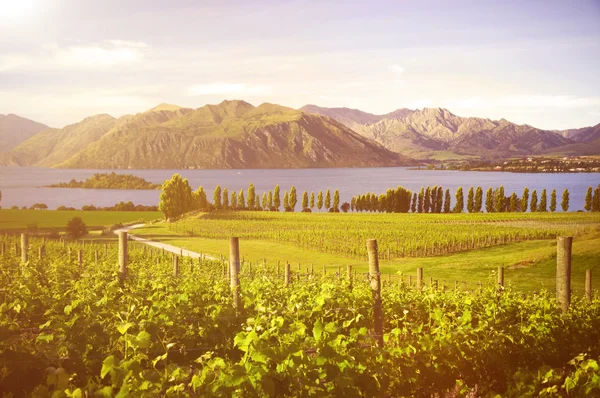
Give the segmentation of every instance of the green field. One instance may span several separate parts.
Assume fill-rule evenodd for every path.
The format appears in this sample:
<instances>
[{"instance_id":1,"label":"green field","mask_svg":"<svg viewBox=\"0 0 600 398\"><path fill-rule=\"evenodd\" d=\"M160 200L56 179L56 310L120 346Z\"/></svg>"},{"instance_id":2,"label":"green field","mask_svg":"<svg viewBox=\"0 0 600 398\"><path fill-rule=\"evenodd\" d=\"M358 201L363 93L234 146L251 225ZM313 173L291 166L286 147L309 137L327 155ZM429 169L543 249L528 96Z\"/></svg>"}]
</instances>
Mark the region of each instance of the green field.
<instances>
[{"instance_id":1,"label":"green field","mask_svg":"<svg viewBox=\"0 0 600 398\"><path fill-rule=\"evenodd\" d=\"M227 257L229 253L228 237L240 236L240 251L246 261L276 263L290 262L296 270L299 263L304 271L313 263L316 271L321 272L324 264L331 272L351 264L357 272L367 272L365 244L367 238L379 239L381 271L396 280L408 281L408 276L416 274L416 268L423 266L428 283L430 277L451 288L457 282L470 285L492 281L498 266L505 267L505 283L521 290L530 291L554 288L556 243L554 238L559 235L575 236L573 248L573 289L578 293L583 291L583 280L586 269L600 269L600 215L590 213L488 214L431 215L407 214L352 214L226 213L221 213L193 215L175 223L159 223L136 230L134 234L199 252ZM429 243L426 256L422 248ZM323 244L323 235L328 242Z\"/></svg>"},{"instance_id":2,"label":"green field","mask_svg":"<svg viewBox=\"0 0 600 398\"><path fill-rule=\"evenodd\" d=\"M22 210L0 209L0 231L20 230L27 229L29 225L35 224L40 229L47 229L54 228L61 229L65 227L68 221L74 217L81 217L85 224L91 229L114 225L119 223L146 222L162 218L162 213L158 212L140 212L104 211L87 211L75 210L71 211L39 210Z\"/></svg>"}]
</instances>

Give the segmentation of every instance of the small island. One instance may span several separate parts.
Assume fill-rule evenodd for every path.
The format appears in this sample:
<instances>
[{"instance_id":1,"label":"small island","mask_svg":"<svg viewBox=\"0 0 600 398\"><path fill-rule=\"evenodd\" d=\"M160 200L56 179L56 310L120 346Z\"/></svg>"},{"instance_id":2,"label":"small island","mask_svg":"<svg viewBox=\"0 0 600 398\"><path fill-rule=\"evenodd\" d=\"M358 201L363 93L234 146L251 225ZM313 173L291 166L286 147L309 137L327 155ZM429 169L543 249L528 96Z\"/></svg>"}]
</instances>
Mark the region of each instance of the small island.
<instances>
[{"instance_id":1,"label":"small island","mask_svg":"<svg viewBox=\"0 0 600 398\"><path fill-rule=\"evenodd\" d=\"M57 188L74 188L97 189L119 189L154 190L161 188L161 184L155 184L147 181L140 177L128 174L117 174L114 172L110 173L96 173L91 177L84 181L77 181L74 179L67 183L59 183L46 186L46 187Z\"/></svg>"}]
</instances>

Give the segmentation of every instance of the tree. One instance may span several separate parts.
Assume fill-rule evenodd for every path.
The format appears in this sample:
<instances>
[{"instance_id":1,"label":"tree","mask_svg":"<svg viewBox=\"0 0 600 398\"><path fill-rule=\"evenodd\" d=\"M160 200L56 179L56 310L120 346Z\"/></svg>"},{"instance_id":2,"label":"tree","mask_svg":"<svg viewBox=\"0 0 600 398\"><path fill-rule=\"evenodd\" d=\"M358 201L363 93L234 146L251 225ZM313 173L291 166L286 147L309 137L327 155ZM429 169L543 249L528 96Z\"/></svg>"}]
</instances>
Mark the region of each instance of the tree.
<instances>
[{"instance_id":1,"label":"tree","mask_svg":"<svg viewBox=\"0 0 600 398\"><path fill-rule=\"evenodd\" d=\"M556 210L557 202L557 198L556 189L553 189L551 194L550 209L551 212L555 212Z\"/></svg>"},{"instance_id":2,"label":"tree","mask_svg":"<svg viewBox=\"0 0 600 398\"><path fill-rule=\"evenodd\" d=\"M561 206L563 212L567 212L569 208L569 193L568 189L565 189L563 192Z\"/></svg>"},{"instance_id":3,"label":"tree","mask_svg":"<svg viewBox=\"0 0 600 398\"><path fill-rule=\"evenodd\" d=\"M262 206L263 210L270 210L269 206L268 205L268 200L267 193L265 192L263 192L262 199Z\"/></svg>"},{"instance_id":4,"label":"tree","mask_svg":"<svg viewBox=\"0 0 600 398\"><path fill-rule=\"evenodd\" d=\"M350 204L348 202L344 202L341 206L341 210L345 213L347 213L350 208Z\"/></svg>"},{"instance_id":5,"label":"tree","mask_svg":"<svg viewBox=\"0 0 600 398\"><path fill-rule=\"evenodd\" d=\"M483 191L482 189L479 185L476 190L475 197L474 212L478 213L481 212L482 208L483 198Z\"/></svg>"},{"instance_id":6,"label":"tree","mask_svg":"<svg viewBox=\"0 0 600 398\"><path fill-rule=\"evenodd\" d=\"M529 190L526 186L526 188L524 188L523 194L521 198L521 210L522 212L526 212L528 207L529 199Z\"/></svg>"},{"instance_id":7,"label":"tree","mask_svg":"<svg viewBox=\"0 0 600 398\"><path fill-rule=\"evenodd\" d=\"M276 211L279 211L279 209L281 205L280 193L280 189L279 185L276 185L274 189L273 205Z\"/></svg>"},{"instance_id":8,"label":"tree","mask_svg":"<svg viewBox=\"0 0 600 398\"><path fill-rule=\"evenodd\" d=\"M491 187L490 186L486 192L486 211L489 213L493 212L494 208L493 195L493 191Z\"/></svg>"},{"instance_id":9,"label":"tree","mask_svg":"<svg viewBox=\"0 0 600 398\"><path fill-rule=\"evenodd\" d=\"M474 199L474 188L471 186L469 189L468 193L467 202L467 209L469 213L473 213L475 208Z\"/></svg>"},{"instance_id":10,"label":"tree","mask_svg":"<svg viewBox=\"0 0 600 398\"><path fill-rule=\"evenodd\" d=\"M434 186L430 191L430 211L431 213L435 213L436 212L437 194L437 186Z\"/></svg>"},{"instance_id":11,"label":"tree","mask_svg":"<svg viewBox=\"0 0 600 398\"><path fill-rule=\"evenodd\" d=\"M308 195L307 191L304 191L302 195L302 201L301 205L303 210L307 208L308 208L309 204L308 204L309 202Z\"/></svg>"},{"instance_id":12,"label":"tree","mask_svg":"<svg viewBox=\"0 0 600 398\"><path fill-rule=\"evenodd\" d=\"M441 213L443 208L444 193L443 190L442 186L440 186L439 185L438 190L436 197L436 213Z\"/></svg>"},{"instance_id":13,"label":"tree","mask_svg":"<svg viewBox=\"0 0 600 398\"><path fill-rule=\"evenodd\" d=\"M594 191L592 203L592 211L595 212L600 212L600 185L598 185Z\"/></svg>"},{"instance_id":14,"label":"tree","mask_svg":"<svg viewBox=\"0 0 600 398\"><path fill-rule=\"evenodd\" d=\"M166 219L177 217L193 209L195 205L192 191L187 179L183 179L179 174L174 174L171 179L164 182L161 188L159 203L159 209L164 215Z\"/></svg>"},{"instance_id":15,"label":"tree","mask_svg":"<svg viewBox=\"0 0 600 398\"><path fill-rule=\"evenodd\" d=\"M513 192L510 197L509 208L509 212L516 212L517 208L517 204L518 200L517 196L515 192Z\"/></svg>"},{"instance_id":16,"label":"tree","mask_svg":"<svg viewBox=\"0 0 600 398\"><path fill-rule=\"evenodd\" d=\"M417 197L417 192L413 193L411 207L411 212L414 213L416 212L418 198Z\"/></svg>"},{"instance_id":17,"label":"tree","mask_svg":"<svg viewBox=\"0 0 600 398\"><path fill-rule=\"evenodd\" d=\"M310 199L310 205L311 211L315 206L315 196L314 192L311 192Z\"/></svg>"},{"instance_id":18,"label":"tree","mask_svg":"<svg viewBox=\"0 0 600 398\"><path fill-rule=\"evenodd\" d=\"M289 196L288 191L286 191L284 192L283 201L283 206L285 212L290 211L289 200Z\"/></svg>"},{"instance_id":19,"label":"tree","mask_svg":"<svg viewBox=\"0 0 600 398\"><path fill-rule=\"evenodd\" d=\"M340 197L339 190L336 189L334 192L333 203L333 207L335 210L339 210L340 201Z\"/></svg>"},{"instance_id":20,"label":"tree","mask_svg":"<svg viewBox=\"0 0 600 398\"><path fill-rule=\"evenodd\" d=\"M418 213L422 213L424 209L424 189L422 186L421 188L418 195Z\"/></svg>"},{"instance_id":21,"label":"tree","mask_svg":"<svg viewBox=\"0 0 600 398\"><path fill-rule=\"evenodd\" d=\"M245 209L246 207L245 198L243 189L241 189L238 194L238 207L242 209Z\"/></svg>"},{"instance_id":22,"label":"tree","mask_svg":"<svg viewBox=\"0 0 600 398\"><path fill-rule=\"evenodd\" d=\"M206 193L201 185L196 191L194 194L195 208L202 211L208 211L209 209L207 197Z\"/></svg>"},{"instance_id":23,"label":"tree","mask_svg":"<svg viewBox=\"0 0 600 398\"><path fill-rule=\"evenodd\" d=\"M272 211L274 207L274 202L273 193L270 189L268 192L267 207L269 211Z\"/></svg>"},{"instance_id":24,"label":"tree","mask_svg":"<svg viewBox=\"0 0 600 398\"><path fill-rule=\"evenodd\" d=\"M592 199L593 188L590 186L586 192L584 209L587 211L591 211L592 209L592 203L593 197Z\"/></svg>"},{"instance_id":25,"label":"tree","mask_svg":"<svg viewBox=\"0 0 600 398\"><path fill-rule=\"evenodd\" d=\"M220 185L217 185L213 193L213 204L216 210L217 209L218 210L222 208L221 195L221 189Z\"/></svg>"},{"instance_id":26,"label":"tree","mask_svg":"<svg viewBox=\"0 0 600 398\"><path fill-rule=\"evenodd\" d=\"M249 210L253 210L256 204L257 206L258 204L256 198L255 188L253 184L251 183L250 182L248 189L248 206Z\"/></svg>"},{"instance_id":27,"label":"tree","mask_svg":"<svg viewBox=\"0 0 600 398\"><path fill-rule=\"evenodd\" d=\"M450 213L451 205L451 196L449 188L448 190L447 188L445 192L444 209L444 213Z\"/></svg>"},{"instance_id":28,"label":"tree","mask_svg":"<svg viewBox=\"0 0 600 398\"><path fill-rule=\"evenodd\" d=\"M462 213L464 210L464 199L462 186L457 189L456 196L456 203L454 209L454 213Z\"/></svg>"},{"instance_id":29,"label":"tree","mask_svg":"<svg viewBox=\"0 0 600 398\"><path fill-rule=\"evenodd\" d=\"M289 206L292 212L294 211L297 203L297 194L296 189L294 185L292 185L292 186L289 193Z\"/></svg>"},{"instance_id":30,"label":"tree","mask_svg":"<svg viewBox=\"0 0 600 398\"><path fill-rule=\"evenodd\" d=\"M329 188L326 192L324 206L325 204L325 208L328 209L331 207L331 196Z\"/></svg>"},{"instance_id":31,"label":"tree","mask_svg":"<svg viewBox=\"0 0 600 398\"><path fill-rule=\"evenodd\" d=\"M257 210L262 210L260 199L260 197L258 193L255 196L255 202Z\"/></svg>"},{"instance_id":32,"label":"tree","mask_svg":"<svg viewBox=\"0 0 600 398\"><path fill-rule=\"evenodd\" d=\"M79 239L79 238L88 234L87 226L80 217L74 217L67 223L66 230L69 235L74 239Z\"/></svg>"},{"instance_id":33,"label":"tree","mask_svg":"<svg viewBox=\"0 0 600 398\"><path fill-rule=\"evenodd\" d=\"M431 201L431 190L429 186L428 186L425 191L424 201L423 210L426 213L428 213L430 209Z\"/></svg>"},{"instance_id":34,"label":"tree","mask_svg":"<svg viewBox=\"0 0 600 398\"><path fill-rule=\"evenodd\" d=\"M237 209L238 207L238 197L235 191L232 191L231 196L231 208L233 209Z\"/></svg>"},{"instance_id":35,"label":"tree","mask_svg":"<svg viewBox=\"0 0 600 398\"><path fill-rule=\"evenodd\" d=\"M538 208L538 199L536 190L533 190L531 196L531 201L530 206L531 212L536 212Z\"/></svg>"},{"instance_id":36,"label":"tree","mask_svg":"<svg viewBox=\"0 0 600 398\"><path fill-rule=\"evenodd\" d=\"M495 204L495 211L498 212L504 212L506 208L505 205L505 194L504 187L501 185L499 189L498 189L496 193Z\"/></svg>"},{"instance_id":37,"label":"tree","mask_svg":"<svg viewBox=\"0 0 600 398\"><path fill-rule=\"evenodd\" d=\"M226 188L224 188L222 192L222 208L225 209L229 209L229 196L228 189ZM234 208L233 205L232 207Z\"/></svg>"},{"instance_id":38,"label":"tree","mask_svg":"<svg viewBox=\"0 0 600 398\"><path fill-rule=\"evenodd\" d=\"M323 195L322 191L319 191L317 199L317 206L318 210L321 210L323 206Z\"/></svg>"},{"instance_id":39,"label":"tree","mask_svg":"<svg viewBox=\"0 0 600 398\"><path fill-rule=\"evenodd\" d=\"M541 197L538 208L537 212L547 212L547 196L546 189L543 189L541 195Z\"/></svg>"}]
</instances>

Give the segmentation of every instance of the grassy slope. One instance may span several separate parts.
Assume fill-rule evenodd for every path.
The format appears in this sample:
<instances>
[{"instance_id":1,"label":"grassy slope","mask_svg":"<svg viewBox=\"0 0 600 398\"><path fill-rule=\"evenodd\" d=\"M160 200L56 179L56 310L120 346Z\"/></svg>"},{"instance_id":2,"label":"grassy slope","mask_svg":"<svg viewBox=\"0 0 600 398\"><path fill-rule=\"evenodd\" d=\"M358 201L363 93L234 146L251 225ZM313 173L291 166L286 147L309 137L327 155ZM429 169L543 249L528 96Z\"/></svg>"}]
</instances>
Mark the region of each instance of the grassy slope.
<instances>
[{"instance_id":1,"label":"grassy slope","mask_svg":"<svg viewBox=\"0 0 600 398\"><path fill-rule=\"evenodd\" d=\"M161 218L163 213L157 212L133 212L111 211L83 211L79 210L71 211L39 210L18 210L2 209L0 212L0 230L25 229L28 224L37 223L38 228L64 228L69 220L75 217L81 217L86 225L90 228L112 225L119 223L129 223L141 220L145 222Z\"/></svg>"},{"instance_id":2,"label":"grassy slope","mask_svg":"<svg viewBox=\"0 0 600 398\"><path fill-rule=\"evenodd\" d=\"M416 268L423 266L426 280L431 277L450 287L454 287L454 281L466 282L472 286L478 282L493 283L497 266L505 266L505 283L527 292L546 288L550 290L554 288L556 246L554 240L538 240L458 253L441 257L411 258L395 259L391 261L380 260L381 271L385 274L404 275L404 280L408 281L408 275L416 275ZM294 271L299 262L305 270L311 263L315 265L315 270L321 272L323 264L334 270L341 266L352 265L359 273L367 271L367 262L304 249L288 244L256 240L243 240L239 241L241 254L247 261L290 262ZM228 256L229 244L227 239L211 239L180 236L162 223L136 230L135 234L207 254ZM595 232L576 238L573 248L573 290L578 293L582 292L585 269L600 269L600 234ZM480 214L472 218L486 218ZM392 276L397 280L401 276Z\"/></svg>"}]
</instances>

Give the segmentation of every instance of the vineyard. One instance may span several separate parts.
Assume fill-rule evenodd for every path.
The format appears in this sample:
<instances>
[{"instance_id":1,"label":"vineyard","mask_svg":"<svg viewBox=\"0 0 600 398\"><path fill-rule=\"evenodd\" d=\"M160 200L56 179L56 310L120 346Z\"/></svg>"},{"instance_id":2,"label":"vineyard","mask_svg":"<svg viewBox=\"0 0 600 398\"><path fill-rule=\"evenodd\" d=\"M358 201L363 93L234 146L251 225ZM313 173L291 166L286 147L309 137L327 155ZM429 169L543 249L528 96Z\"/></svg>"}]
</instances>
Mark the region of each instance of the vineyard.
<instances>
[{"instance_id":1,"label":"vineyard","mask_svg":"<svg viewBox=\"0 0 600 398\"><path fill-rule=\"evenodd\" d=\"M386 259L413 257L444 256L453 253L531 240L552 239L561 234L579 235L595 229L600 225L600 215L593 213L580 213L556 214L544 213L438 214L434 216L425 214L327 214L260 212L232 212L222 211L188 217L167 226L172 233L188 236L215 239L226 239L231 236L237 236L243 239L251 239L289 243L301 248L362 260L366 259L367 253L364 244L365 240L371 238L377 239L381 255Z\"/></svg>"},{"instance_id":2,"label":"vineyard","mask_svg":"<svg viewBox=\"0 0 600 398\"><path fill-rule=\"evenodd\" d=\"M380 281L380 301L374 300L373 287L374 274L321 272L317 269L280 269L275 263L241 264L238 285L232 295L228 273L235 269L223 261L181 258L130 242L126 272L119 273L117 244L81 244L29 238L28 261L22 262L18 237L0 237L0 391L6 396L66 397L109 396L258 396L440 396L556 396L587 397L600 395L600 300L574 297L569 311L563 314L555 304L554 291L525 296L491 283L480 287L437 289L430 284L419 290L414 284ZM534 232L551 234L563 228L578 231L578 225L553 216L553 223ZM429 234L460 226L437 217ZM504 215L495 221L500 225L518 221ZM536 231L534 226L518 226L514 232ZM267 223L261 213L257 220ZM474 226L464 220L467 229Z\"/></svg>"}]
</instances>

